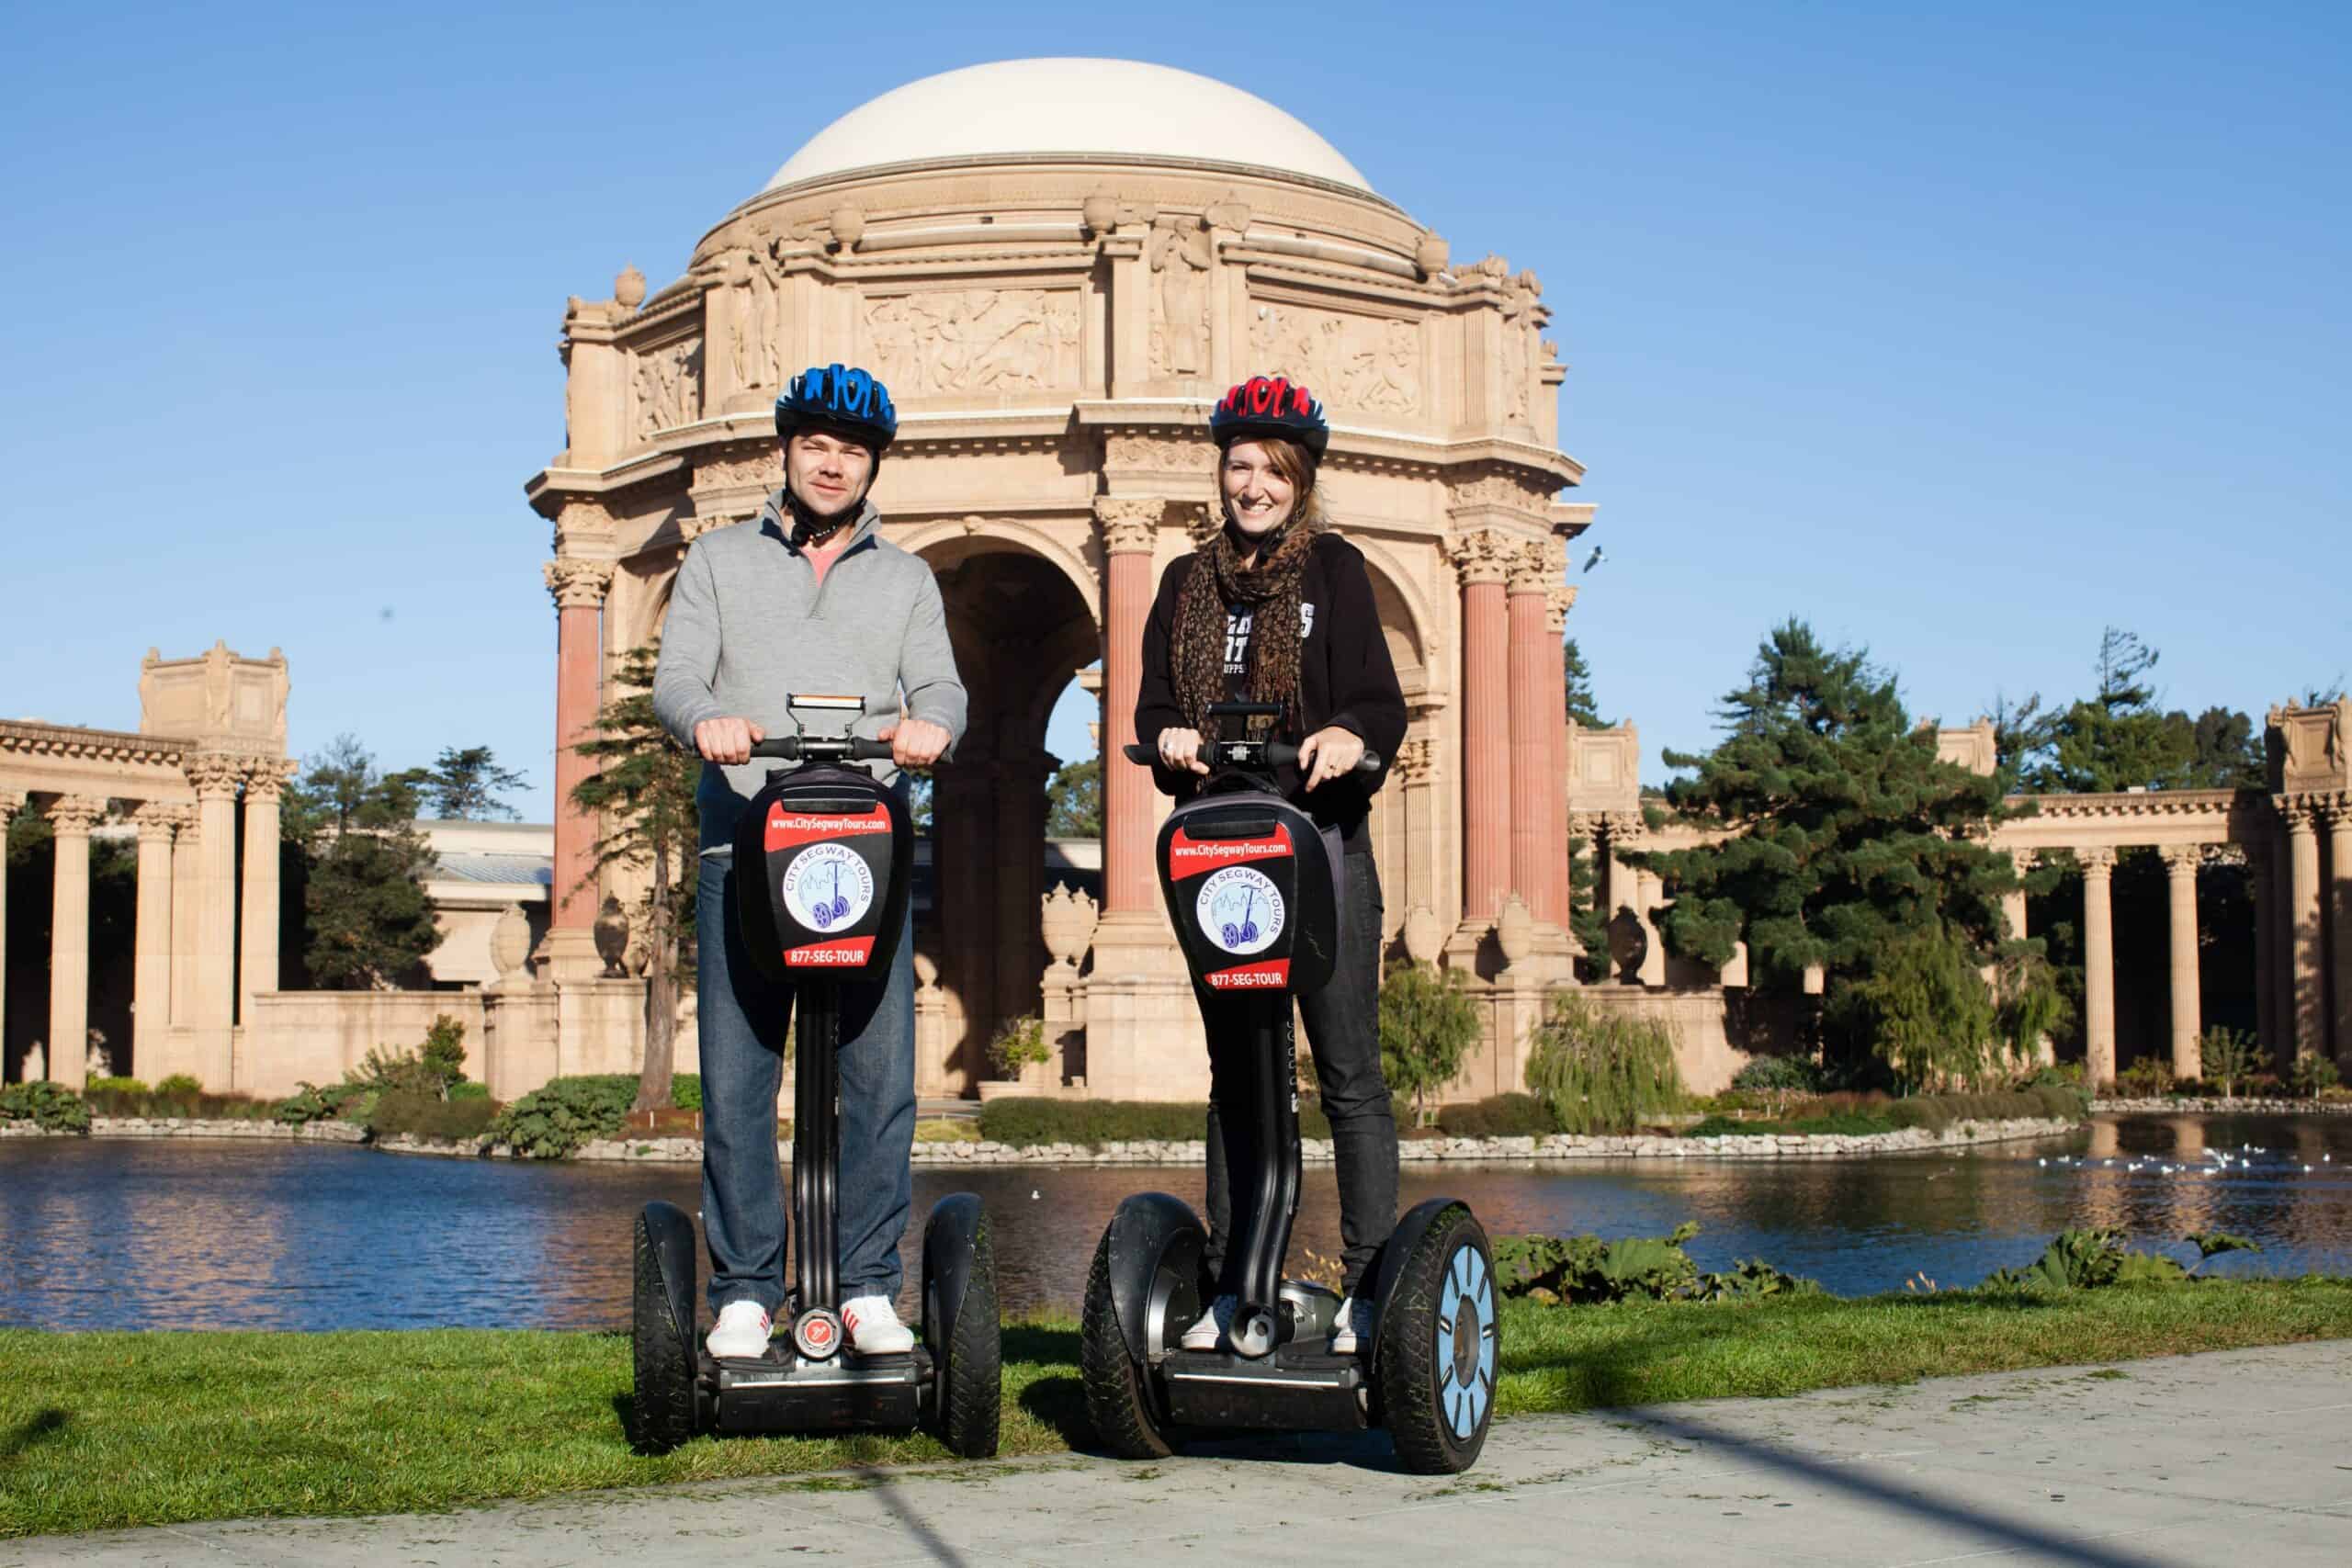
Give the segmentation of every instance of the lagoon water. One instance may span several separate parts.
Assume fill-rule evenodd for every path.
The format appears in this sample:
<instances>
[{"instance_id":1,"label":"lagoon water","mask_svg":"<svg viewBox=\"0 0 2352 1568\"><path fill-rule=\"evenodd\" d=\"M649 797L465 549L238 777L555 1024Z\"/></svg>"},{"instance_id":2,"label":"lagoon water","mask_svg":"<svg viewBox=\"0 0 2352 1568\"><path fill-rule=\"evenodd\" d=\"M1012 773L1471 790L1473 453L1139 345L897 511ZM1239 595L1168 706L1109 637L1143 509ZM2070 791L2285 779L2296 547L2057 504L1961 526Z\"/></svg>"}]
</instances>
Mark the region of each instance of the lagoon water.
<instances>
[{"instance_id":1,"label":"lagoon water","mask_svg":"<svg viewBox=\"0 0 2352 1568\"><path fill-rule=\"evenodd\" d=\"M676 1165L615 1167L400 1156L345 1146L194 1140L23 1140L0 1142L0 1325L60 1329L525 1327L618 1329L627 1324L630 1218L653 1197L698 1208L699 1168ZM2186 1233L2218 1229L2252 1235L2267 1250L2216 1258L2213 1273L2352 1273L2352 1117L2103 1117L2068 1138L1853 1161L1499 1163L1404 1168L1403 1203L1445 1193L1469 1201L1490 1231L1660 1235L1688 1218L1702 1227L1689 1249L1703 1269L1759 1257L1848 1296L1899 1289L1919 1274L1946 1286L1974 1284L1997 1267L2028 1263L2055 1231L2090 1224L2123 1227L2137 1245L2193 1261ZM981 1193L995 1226L1002 1303L1008 1314L1076 1307L1095 1243L1122 1195L1155 1188L1199 1202L1197 1168L919 1168L906 1252L911 1289L922 1215L936 1198L958 1188ZM1337 1254L1337 1203L1329 1168L1308 1167L1295 1247ZM2209 1149L2244 1156L2223 1174L2205 1176Z\"/></svg>"}]
</instances>

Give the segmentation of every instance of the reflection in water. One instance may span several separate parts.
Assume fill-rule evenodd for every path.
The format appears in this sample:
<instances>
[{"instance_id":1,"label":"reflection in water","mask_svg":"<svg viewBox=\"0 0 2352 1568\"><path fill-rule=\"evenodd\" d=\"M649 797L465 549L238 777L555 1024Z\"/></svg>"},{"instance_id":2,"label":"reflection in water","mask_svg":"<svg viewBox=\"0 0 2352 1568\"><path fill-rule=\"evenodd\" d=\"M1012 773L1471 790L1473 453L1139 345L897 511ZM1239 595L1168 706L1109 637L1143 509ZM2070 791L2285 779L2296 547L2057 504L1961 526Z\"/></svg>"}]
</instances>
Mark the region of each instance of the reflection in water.
<instances>
[{"instance_id":1,"label":"reflection in water","mask_svg":"<svg viewBox=\"0 0 2352 1568\"><path fill-rule=\"evenodd\" d=\"M673 1165L624 1168L442 1160L271 1143L13 1140L0 1145L0 1324L66 1328L526 1326L616 1328L627 1321L629 1221L646 1200L699 1207L699 1170ZM1921 1271L1945 1286L1973 1283L1997 1267L2027 1263L2052 1234L2073 1225L2109 1224L2188 1260L2187 1231L2217 1228L2252 1235L2268 1250L2216 1258L2210 1273L2352 1271L2352 1118L2154 1117L2102 1120L2071 1139L1856 1162L1633 1162L1405 1168L1402 1203L1446 1193L1470 1201L1489 1231L1660 1235L1688 1218L1703 1227L1689 1249L1703 1269L1760 1257L1849 1295L1896 1289ZM951 1190L979 1191L993 1220L1003 1303L1008 1314L1075 1307L1100 1233L1122 1196L1156 1187L1198 1205L1202 1180L1196 1168L921 1169L904 1255L911 1287L928 1206ZM1329 1168L1307 1169L1296 1245L1337 1257L1337 1201ZM2207 1149L2244 1161L2214 1176Z\"/></svg>"}]
</instances>

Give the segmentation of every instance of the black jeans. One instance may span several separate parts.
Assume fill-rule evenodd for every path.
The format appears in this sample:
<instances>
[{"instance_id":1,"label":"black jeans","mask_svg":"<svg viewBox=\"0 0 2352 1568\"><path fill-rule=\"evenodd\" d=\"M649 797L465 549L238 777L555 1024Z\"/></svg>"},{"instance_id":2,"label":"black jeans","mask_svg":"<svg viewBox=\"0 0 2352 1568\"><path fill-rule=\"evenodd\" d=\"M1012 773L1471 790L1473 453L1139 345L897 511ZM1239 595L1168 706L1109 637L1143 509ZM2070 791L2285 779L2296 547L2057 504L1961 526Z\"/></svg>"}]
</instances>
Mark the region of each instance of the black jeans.
<instances>
[{"instance_id":1,"label":"black jeans","mask_svg":"<svg viewBox=\"0 0 2352 1568\"><path fill-rule=\"evenodd\" d=\"M1338 958L1331 981L1298 1003L1335 1145L1346 1291L1352 1295L1395 1225L1398 1186L1398 1153L1390 1097L1382 1071L1378 1035L1379 948L1384 905L1374 860L1368 848L1344 855L1345 886ZM1203 991L1201 997L1212 1072L1206 1142L1207 1266L1216 1278L1218 1294L1238 1294L1242 1263L1237 1248L1228 1256L1227 1242L1237 1227L1228 1168L1254 1168L1259 1159L1252 1117L1219 1115L1221 1104L1247 1107L1253 1043L1245 1029L1219 1015L1237 1004ZM1254 1190L1244 1188L1243 1202L1254 1201Z\"/></svg>"}]
</instances>

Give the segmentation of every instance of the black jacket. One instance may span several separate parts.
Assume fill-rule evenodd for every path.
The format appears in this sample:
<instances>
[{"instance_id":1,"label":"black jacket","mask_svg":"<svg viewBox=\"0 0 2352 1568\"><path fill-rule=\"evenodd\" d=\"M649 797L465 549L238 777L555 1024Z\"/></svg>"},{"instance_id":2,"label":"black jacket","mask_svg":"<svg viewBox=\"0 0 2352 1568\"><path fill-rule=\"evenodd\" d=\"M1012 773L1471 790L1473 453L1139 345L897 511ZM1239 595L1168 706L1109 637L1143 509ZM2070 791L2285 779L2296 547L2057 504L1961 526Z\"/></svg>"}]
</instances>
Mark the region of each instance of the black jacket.
<instances>
[{"instance_id":1,"label":"black jacket","mask_svg":"<svg viewBox=\"0 0 2352 1568\"><path fill-rule=\"evenodd\" d=\"M1372 795L1382 786L1406 734L1408 716L1362 553L1335 532L1325 532L1313 542L1303 573L1300 602L1308 625L1301 649L1302 734L1280 738L1295 741L1334 724L1359 736L1382 762L1379 773L1332 780L1308 796L1301 793L1302 776L1295 767L1279 770L1276 780L1287 795L1323 826L1338 828L1350 845L1358 843ZM1174 561L1163 575L1146 629L1136 728L1139 742L1152 747L1161 730L1187 726L1173 688L1170 657L1179 598L1197 554ZM1155 781L1161 792L1184 799L1192 796L1204 776L1154 764Z\"/></svg>"}]
</instances>

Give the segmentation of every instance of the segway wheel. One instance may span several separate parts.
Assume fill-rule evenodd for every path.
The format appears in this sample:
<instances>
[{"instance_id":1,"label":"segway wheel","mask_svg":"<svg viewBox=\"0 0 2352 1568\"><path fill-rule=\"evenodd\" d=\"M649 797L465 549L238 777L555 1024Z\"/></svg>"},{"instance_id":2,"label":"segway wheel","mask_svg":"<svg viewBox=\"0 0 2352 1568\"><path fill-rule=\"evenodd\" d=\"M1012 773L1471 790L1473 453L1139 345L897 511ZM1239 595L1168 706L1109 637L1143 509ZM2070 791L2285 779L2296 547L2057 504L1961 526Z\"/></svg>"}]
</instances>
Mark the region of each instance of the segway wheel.
<instances>
[{"instance_id":1,"label":"segway wheel","mask_svg":"<svg viewBox=\"0 0 2352 1568\"><path fill-rule=\"evenodd\" d=\"M1134 1360L1117 1319L1111 1280L1111 1235L1106 1232L1092 1260L1084 1303L1080 1353L1082 1381L1089 1418L1100 1441L1116 1457L1138 1460L1170 1458L1174 1450L1153 1411L1145 1382L1148 1371Z\"/></svg>"},{"instance_id":2,"label":"segway wheel","mask_svg":"<svg viewBox=\"0 0 2352 1568\"><path fill-rule=\"evenodd\" d=\"M680 1324L673 1309L672 1292L645 1214L640 1213L634 1223L632 1341L634 1381L630 1440L642 1452L666 1452L695 1436L697 1418L695 1348L692 1341L693 1324ZM684 1298L693 1300L694 1280L684 1280Z\"/></svg>"},{"instance_id":3,"label":"segway wheel","mask_svg":"<svg viewBox=\"0 0 2352 1568\"><path fill-rule=\"evenodd\" d=\"M954 1454L966 1459L994 1458L999 1449L1001 1388L1001 1334L991 1235L984 1214L977 1226L972 1245L969 1274L952 1323L944 1325L946 1346L933 1348L940 1377L935 1397L935 1435Z\"/></svg>"},{"instance_id":4,"label":"segway wheel","mask_svg":"<svg viewBox=\"0 0 2352 1568\"><path fill-rule=\"evenodd\" d=\"M1466 1206L1447 1208L1423 1233L1400 1269L1382 1311L1377 1334L1378 1382L1385 1416L1401 1464L1417 1474L1455 1473L1470 1468L1479 1455L1492 1416L1499 1349L1498 1303L1490 1247L1483 1229Z\"/></svg>"}]
</instances>

